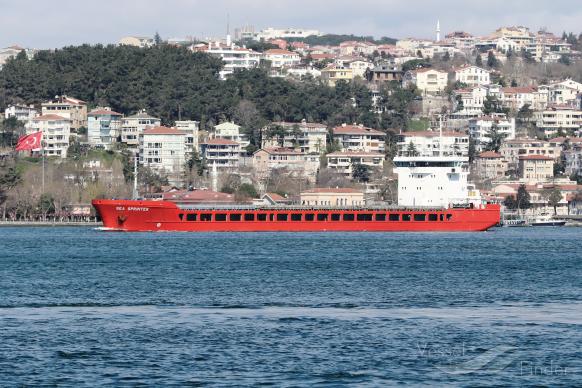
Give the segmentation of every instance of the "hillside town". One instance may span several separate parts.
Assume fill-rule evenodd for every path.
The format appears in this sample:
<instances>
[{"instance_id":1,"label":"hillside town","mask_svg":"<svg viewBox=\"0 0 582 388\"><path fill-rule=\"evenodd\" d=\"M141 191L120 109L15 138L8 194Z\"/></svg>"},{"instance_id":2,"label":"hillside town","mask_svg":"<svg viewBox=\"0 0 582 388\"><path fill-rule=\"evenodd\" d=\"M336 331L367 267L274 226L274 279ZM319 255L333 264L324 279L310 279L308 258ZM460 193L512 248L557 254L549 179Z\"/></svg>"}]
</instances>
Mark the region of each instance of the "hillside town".
<instances>
[{"instance_id":1,"label":"hillside town","mask_svg":"<svg viewBox=\"0 0 582 388\"><path fill-rule=\"evenodd\" d=\"M15 184L5 184L2 219L25 219L39 213L89 216L91 197L131 197L134 190L142 198L179 198L187 202L329 205L398 204L402 206L450 206L467 201L475 203L501 203L506 213L582 215L582 52L582 36L530 30L526 27L501 27L484 37L460 31L445 34L437 21L434 39L348 39L332 45L319 30L294 28L255 30L253 26L240 27L223 39L172 38L127 36L118 44L146 50L157 45L179 46L197 55L207 55L221 60L220 81L225 83L241 72L261 68L269 77L297 83L313 83L337 90L353 84L366 90L365 98L351 97L353 108L364 109L372 119L368 122L313 121L307 116L295 121L252 122L253 107L220 122L204 121L182 116L175 121L149 113L147 107L129 112L117 112L111 100L98 105L64 93L53 97L6 104L2 124L3 144L0 163L7 172L2 179ZM0 69L21 54L33 62L38 50L13 46L0 50ZM13 152L16 138L41 132L43 145L30 151ZM381 117L390 118L390 128L369 125ZM397 100L399 93L409 93L410 99ZM405 111L408 117L399 123L398 116ZM404 105L384 103L389 98Z\"/></svg>"}]
</instances>

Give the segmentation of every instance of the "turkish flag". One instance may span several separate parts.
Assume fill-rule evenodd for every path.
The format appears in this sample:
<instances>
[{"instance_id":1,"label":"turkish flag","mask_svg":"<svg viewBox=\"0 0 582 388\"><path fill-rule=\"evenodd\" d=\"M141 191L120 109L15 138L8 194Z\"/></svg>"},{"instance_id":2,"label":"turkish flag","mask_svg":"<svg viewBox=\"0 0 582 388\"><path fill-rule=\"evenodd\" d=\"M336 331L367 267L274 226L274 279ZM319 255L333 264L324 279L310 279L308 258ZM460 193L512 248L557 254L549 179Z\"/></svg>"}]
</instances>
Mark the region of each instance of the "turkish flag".
<instances>
[{"instance_id":1,"label":"turkish flag","mask_svg":"<svg viewBox=\"0 0 582 388\"><path fill-rule=\"evenodd\" d=\"M41 149L41 144L42 132L41 131L20 137L16 146L16 151L22 151L31 150L33 151Z\"/></svg>"}]
</instances>

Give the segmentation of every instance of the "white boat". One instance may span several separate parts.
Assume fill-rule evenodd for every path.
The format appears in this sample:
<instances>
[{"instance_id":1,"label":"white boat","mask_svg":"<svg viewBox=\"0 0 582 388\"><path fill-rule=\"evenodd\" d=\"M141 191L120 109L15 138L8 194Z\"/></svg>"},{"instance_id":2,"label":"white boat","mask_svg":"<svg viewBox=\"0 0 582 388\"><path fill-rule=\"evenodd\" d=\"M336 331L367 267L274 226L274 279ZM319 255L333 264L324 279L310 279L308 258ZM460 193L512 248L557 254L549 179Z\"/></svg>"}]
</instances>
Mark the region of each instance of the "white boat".
<instances>
[{"instance_id":1,"label":"white boat","mask_svg":"<svg viewBox=\"0 0 582 388\"><path fill-rule=\"evenodd\" d=\"M530 225L533 226L563 226L566 224L566 220L560 219L554 219L552 216L548 215L542 215L535 217L530 221Z\"/></svg>"}]
</instances>

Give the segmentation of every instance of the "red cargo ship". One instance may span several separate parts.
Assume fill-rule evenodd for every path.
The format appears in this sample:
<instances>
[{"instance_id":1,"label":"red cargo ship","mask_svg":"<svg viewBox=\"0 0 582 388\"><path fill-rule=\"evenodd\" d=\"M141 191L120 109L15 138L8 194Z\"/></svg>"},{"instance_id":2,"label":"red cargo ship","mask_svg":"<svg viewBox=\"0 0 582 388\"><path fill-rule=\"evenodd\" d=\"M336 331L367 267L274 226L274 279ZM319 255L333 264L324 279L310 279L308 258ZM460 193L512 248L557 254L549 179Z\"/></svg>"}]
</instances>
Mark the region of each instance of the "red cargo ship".
<instances>
[{"instance_id":1,"label":"red cargo ship","mask_svg":"<svg viewBox=\"0 0 582 388\"><path fill-rule=\"evenodd\" d=\"M180 231L203 232L275 232L279 231L302 232L349 231L402 232L406 231L429 232L433 231L454 232L484 231L498 224L500 220L500 205L490 204L478 207L448 208L371 208L362 207L346 208L294 206L244 206L230 205L200 206L186 205L164 200L103 200L99 199L92 202L103 222L105 229L120 231Z\"/></svg>"}]
</instances>

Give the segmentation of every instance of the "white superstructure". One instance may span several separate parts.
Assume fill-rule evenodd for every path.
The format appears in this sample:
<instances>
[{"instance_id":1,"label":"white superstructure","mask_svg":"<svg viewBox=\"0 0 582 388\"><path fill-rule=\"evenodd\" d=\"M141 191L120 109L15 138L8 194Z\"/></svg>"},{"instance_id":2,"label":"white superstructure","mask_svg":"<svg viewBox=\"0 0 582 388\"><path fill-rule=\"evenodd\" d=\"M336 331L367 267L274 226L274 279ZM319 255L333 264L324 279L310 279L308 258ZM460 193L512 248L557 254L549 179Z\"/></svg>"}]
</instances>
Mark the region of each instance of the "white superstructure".
<instances>
[{"instance_id":1,"label":"white superstructure","mask_svg":"<svg viewBox=\"0 0 582 388\"><path fill-rule=\"evenodd\" d=\"M469 171L467 157L453 156L420 156L416 157L401 156L394 158L395 171L398 175L398 205L403 206L417 206L448 207L453 204L467 203L468 197L467 179Z\"/></svg>"}]
</instances>

